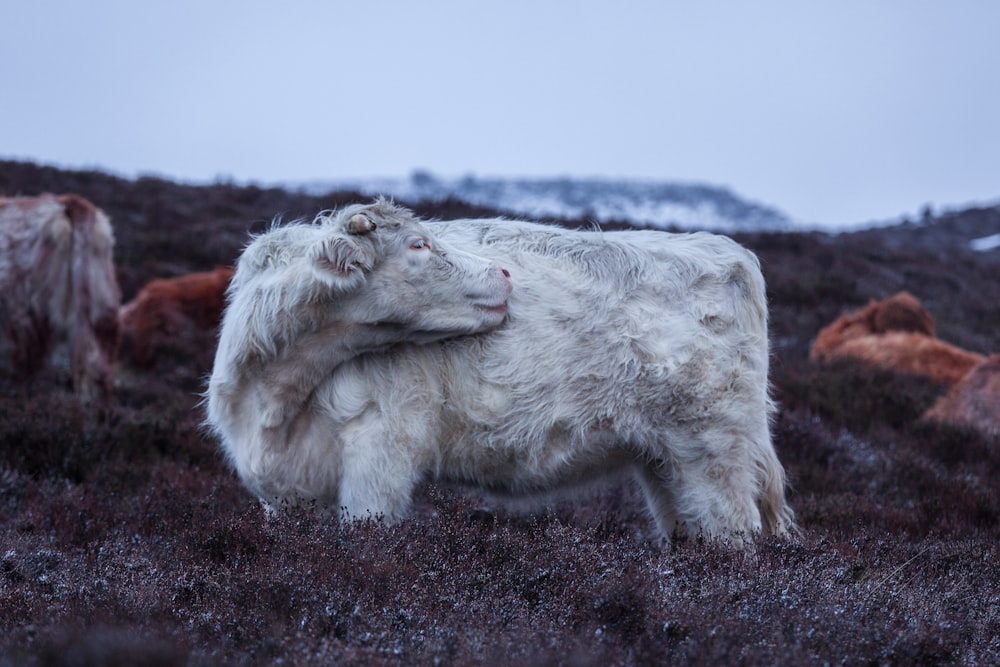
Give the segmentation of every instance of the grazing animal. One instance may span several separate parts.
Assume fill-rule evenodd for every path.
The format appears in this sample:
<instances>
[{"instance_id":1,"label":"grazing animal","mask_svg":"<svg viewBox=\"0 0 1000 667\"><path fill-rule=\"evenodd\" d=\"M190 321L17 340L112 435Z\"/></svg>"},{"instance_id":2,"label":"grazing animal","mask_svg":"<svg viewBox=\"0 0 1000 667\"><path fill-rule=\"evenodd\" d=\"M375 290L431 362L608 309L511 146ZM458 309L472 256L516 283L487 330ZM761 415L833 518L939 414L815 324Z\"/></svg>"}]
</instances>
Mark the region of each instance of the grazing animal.
<instances>
[{"instance_id":1,"label":"grazing animal","mask_svg":"<svg viewBox=\"0 0 1000 667\"><path fill-rule=\"evenodd\" d=\"M382 200L277 229L255 238L238 261L207 394L208 422L245 485L267 505L306 500L344 511L348 517L381 516L392 523L407 515L414 487L428 476L518 498L574 488L622 471L636 474L659 530L667 537L679 529L741 544L753 533L784 534L792 527L792 513L785 500L785 476L770 439L767 318L764 283L756 257L728 238L704 233L626 232L575 232L532 223L496 219L422 223L405 209Z\"/></svg>"},{"instance_id":2,"label":"grazing animal","mask_svg":"<svg viewBox=\"0 0 1000 667\"><path fill-rule=\"evenodd\" d=\"M68 374L75 392L83 398L108 397L112 383L112 369L118 338L117 314L121 298L113 264L113 231L107 216L88 201L76 195L47 196L0 198L0 353L0 369L19 380L32 380L45 370Z\"/></svg>"},{"instance_id":3,"label":"grazing animal","mask_svg":"<svg viewBox=\"0 0 1000 667\"><path fill-rule=\"evenodd\" d=\"M909 293L901 292L880 302L872 301L866 308L842 316L820 331L810 353L811 361L827 361L841 359L854 359L870 366L928 377L935 382L953 384L963 378L972 368L985 361L985 356L964 350L935 337L933 319L929 312Z\"/></svg>"},{"instance_id":4,"label":"grazing animal","mask_svg":"<svg viewBox=\"0 0 1000 667\"><path fill-rule=\"evenodd\" d=\"M900 292L879 302L873 300L864 308L844 315L820 331L810 353L810 360L817 361L834 354L846 341L873 334L881 334L893 331L920 333L931 337L935 335L933 318L917 299L907 292Z\"/></svg>"},{"instance_id":5,"label":"grazing animal","mask_svg":"<svg viewBox=\"0 0 1000 667\"><path fill-rule=\"evenodd\" d=\"M160 351L176 346L179 340L212 347L225 305L225 294L233 274L233 269L220 267L212 271L192 273L178 277L153 280L140 290L136 297L120 309L121 343L120 355L140 367L148 367Z\"/></svg>"},{"instance_id":6,"label":"grazing animal","mask_svg":"<svg viewBox=\"0 0 1000 667\"><path fill-rule=\"evenodd\" d=\"M991 436L1000 436L1000 354L994 354L987 358L968 373L931 407L923 416L925 420L971 428Z\"/></svg>"}]
</instances>

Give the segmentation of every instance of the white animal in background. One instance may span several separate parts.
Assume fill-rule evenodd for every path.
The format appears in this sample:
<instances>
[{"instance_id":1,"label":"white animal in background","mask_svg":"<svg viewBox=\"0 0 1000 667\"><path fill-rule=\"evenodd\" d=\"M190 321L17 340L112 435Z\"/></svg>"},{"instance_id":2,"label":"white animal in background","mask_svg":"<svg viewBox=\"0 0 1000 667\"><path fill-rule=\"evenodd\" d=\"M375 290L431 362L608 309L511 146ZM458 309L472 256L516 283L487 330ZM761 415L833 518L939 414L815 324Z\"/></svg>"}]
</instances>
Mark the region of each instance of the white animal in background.
<instances>
[{"instance_id":1,"label":"white animal in background","mask_svg":"<svg viewBox=\"0 0 1000 667\"><path fill-rule=\"evenodd\" d=\"M75 392L85 398L106 397L112 385L112 370L118 338L117 314L121 298L113 263L113 231L107 216L88 201L76 195L44 195L36 197L0 197L0 366L6 374L24 380L31 380L44 371L64 372L71 380Z\"/></svg>"},{"instance_id":2,"label":"white animal in background","mask_svg":"<svg viewBox=\"0 0 1000 667\"><path fill-rule=\"evenodd\" d=\"M785 534L793 525L784 493L784 472L770 440L767 318L763 280L756 257L729 239L705 233L582 232L502 219L421 223L407 210L380 199L305 223L277 228L254 239L238 262L207 396L208 420L244 484L268 505L307 500L359 517L378 515L393 523L406 515L415 486L430 477L517 497L547 494L631 470L639 480L659 530L667 537L678 529L741 543L752 533Z\"/></svg>"}]
</instances>

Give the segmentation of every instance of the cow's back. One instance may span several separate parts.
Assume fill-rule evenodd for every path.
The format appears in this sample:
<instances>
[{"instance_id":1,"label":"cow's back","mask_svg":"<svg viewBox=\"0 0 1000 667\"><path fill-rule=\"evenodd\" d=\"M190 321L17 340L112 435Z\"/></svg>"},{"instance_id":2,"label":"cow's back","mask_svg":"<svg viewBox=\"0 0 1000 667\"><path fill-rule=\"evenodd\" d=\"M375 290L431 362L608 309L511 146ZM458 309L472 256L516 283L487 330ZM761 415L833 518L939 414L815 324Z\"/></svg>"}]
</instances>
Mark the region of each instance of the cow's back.
<instances>
[{"instance_id":1,"label":"cow's back","mask_svg":"<svg viewBox=\"0 0 1000 667\"><path fill-rule=\"evenodd\" d=\"M668 234L661 232L570 232L542 225L503 220L442 222L434 227L439 235L505 265L515 286L509 301L509 319L501 328L477 339L449 344L454 369L447 372L452 393L446 403L444 423L461 423L463 416L476 415L456 430L452 449L458 460L466 453L492 452L496 457L497 483L512 478L531 488L526 471L555 470L574 457L582 475L606 473L607 466L628 461L628 441L661 436L675 424L681 430L700 420L717 419L711 407L740 384L752 398L742 402L766 413L770 406L766 393L768 356L764 288L756 258L728 238L707 234ZM482 472L482 460L457 465ZM551 482L539 478L537 486L542 489ZM588 461L587 446L594 448L594 457Z\"/></svg>"},{"instance_id":2,"label":"cow's back","mask_svg":"<svg viewBox=\"0 0 1000 667\"><path fill-rule=\"evenodd\" d=\"M0 339L0 356L5 370L17 378L32 378L47 365L70 370L75 390L83 394L108 391L111 380L111 365L117 340L117 311L121 299L112 261L113 233L107 217L88 201L73 195L0 198L0 313L4 326Z\"/></svg>"}]
</instances>

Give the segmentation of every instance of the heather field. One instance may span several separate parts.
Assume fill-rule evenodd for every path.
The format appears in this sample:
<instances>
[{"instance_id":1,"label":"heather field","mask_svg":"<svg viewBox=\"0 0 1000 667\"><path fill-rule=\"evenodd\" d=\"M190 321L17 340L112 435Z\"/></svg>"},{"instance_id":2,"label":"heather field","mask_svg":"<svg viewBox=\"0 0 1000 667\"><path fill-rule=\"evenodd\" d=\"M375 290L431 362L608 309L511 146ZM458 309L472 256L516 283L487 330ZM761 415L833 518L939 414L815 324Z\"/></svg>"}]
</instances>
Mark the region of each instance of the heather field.
<instances>
[{"instance_id":1,"label":"heather field","mask_svg":"<svg viewBox=\"0 0 1000 667\"><path fill-rule=\"evenodd\" d=\"M1000 665L1000 441L969 430L922 423L919 417L945 389L924 379L843 363L819 367L808 362L809 347L818 330L844 312L905 289L918 297L934 316L938 337L977 353L1000 352L1000 249L973 253L968 240L1000 232L1000 208L944 213L900 226L848 233L746 233L735 237L759 255L768 282L773 350L772 382L780 410L773 427L776 447L791 479L790 499L803 533L794 540L760 539L749 553L692 540L661 546L633 483L625 479L576 498L553 499L548 505L513 506L457 488L425 486L412 519L390 529L375 522L340 525L302 509L269 520L239 484L200 425L199 395L213 356L212 339L178 336L148 368L121 363L111 403L99 411L80 406L60 383L41 378L30 387L0 379L0 665L494 665L824 665ZM364 198L348 192L316 197L283 190L229 185L187 186L154 178L128 179L0 161L0 195L77 192L107 211L115 228L117 275L127 301L149 280L231 264L251 231L263 229L277 214L287 221ZM496 214L448 200L438 204L405 201L426 218Z\"/></svg>"}]
</instances>

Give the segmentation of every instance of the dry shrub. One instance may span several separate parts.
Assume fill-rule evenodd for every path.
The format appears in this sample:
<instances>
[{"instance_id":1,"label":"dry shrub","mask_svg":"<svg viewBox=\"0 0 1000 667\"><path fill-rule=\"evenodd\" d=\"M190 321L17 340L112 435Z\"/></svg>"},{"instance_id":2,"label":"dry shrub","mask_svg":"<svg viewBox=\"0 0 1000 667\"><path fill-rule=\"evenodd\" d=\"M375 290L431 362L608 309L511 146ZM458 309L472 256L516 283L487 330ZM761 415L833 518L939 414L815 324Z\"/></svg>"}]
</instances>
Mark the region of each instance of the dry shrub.
<instances>
[{"instance_id":1,"label":"dry shrub","mask_svg":"<svg viewBox=\"0 0 1000 667\"><path fill-rule=\"evenodd\" d=\"M994 574L1000 554L1000 443L977 434L918 421L943 388L923 380L841 363L819 369L806 361L811 337L837 314L904 289L921 296L944 338L981 353L1000 349L1000 290L991 256L966 254L951 239L967 228L958 214L929 226L832 237L816 234L743 235L741 239L760 253L769 284L775 351L772 377L781 409L774 426L776 447L792 481L791 500L804 533L798 540L757 539L750 554L695 540L659 545L634 487L626 481L531 510L449 488L426 487L413 518L391 528L372 520L345 525L305 508L268 518L238 483L198 424L199 377L179 356L176 367L119 373L113 405L103 413L89 413L58 387L0 385L0 665L135 664L423 664L605 665L994 664L1000 662L1000 580ZM0 161L0 192L73 191L100 203L112 216L121 251L120 271L132 292L153 277L231 263L249 228L264 226L277 212L289 219L357 197L349 193L321 198L262 188L180 186L157 179L126 180ZM480 210L455 202L417 207L424 215L476 215ZM1000 216L975 210L971 234L1000 232Z\"/></svg>"}]
</instances>

